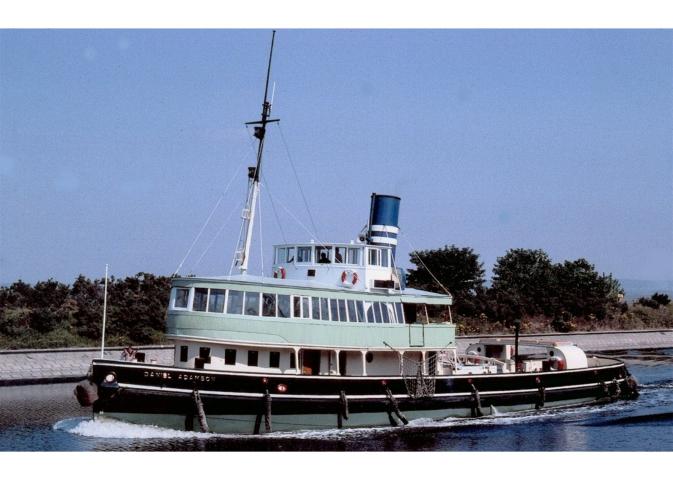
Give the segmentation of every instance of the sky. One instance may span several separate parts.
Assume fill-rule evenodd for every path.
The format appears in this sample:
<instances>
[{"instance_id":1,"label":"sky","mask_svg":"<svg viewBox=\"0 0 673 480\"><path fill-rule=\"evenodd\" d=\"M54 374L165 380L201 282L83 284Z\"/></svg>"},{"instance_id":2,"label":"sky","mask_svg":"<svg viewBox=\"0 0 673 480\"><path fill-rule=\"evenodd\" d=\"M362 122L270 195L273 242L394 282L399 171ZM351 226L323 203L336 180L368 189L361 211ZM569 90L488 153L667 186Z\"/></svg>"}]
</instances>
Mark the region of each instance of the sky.
<instances>
[{"instance_id":1,"label":"sky","mask_svg":"<svg viewBox=\"0 0 673 480\"><path fill-rule=\"evenodd\" d=\"M474 248L489 276L495 260L513 248L543 248L555 263L585 257L601 272L625 279L673 281L672 40L671 30L282 30L277 31L272 70L274 89L273 116L282 119L267 132L261 203L262 232L255 228L250 273L270 272L273 243L315 240L324 242L353 240L367 221L371 192L401 196L399 266L410 267L409 251L453 245ZM240 228L240 212L246 189L246 167L253 164L254 140L244 124L260 116L271 32L267 30L0 30L0 283L54 279L70 284L79 274L101 279L107 263L116 278L143 272L172 275L187 253L180 274L228 275Z\"/></svg>"}]
</instances>

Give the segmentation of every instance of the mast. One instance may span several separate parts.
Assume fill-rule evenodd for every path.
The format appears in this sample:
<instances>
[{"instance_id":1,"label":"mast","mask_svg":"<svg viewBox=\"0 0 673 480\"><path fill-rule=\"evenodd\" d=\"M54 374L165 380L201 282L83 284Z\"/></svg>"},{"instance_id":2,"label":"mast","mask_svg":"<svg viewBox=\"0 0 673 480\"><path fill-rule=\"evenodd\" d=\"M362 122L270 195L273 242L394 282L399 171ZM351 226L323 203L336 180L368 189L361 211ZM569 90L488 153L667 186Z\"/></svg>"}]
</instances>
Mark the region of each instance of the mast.
<instances>
[{"instance_id":1,"label":"mast","mask_svg":"<svg viewBox=\"0 0 673 480\"><path fill-rule=\"evenodd\" d=\"M248 168L248 187L246 203L241 216L243 223L239 240L234 259L235 264L240 270L242 274L246 273L248 267L248 263L253 230L255 213L257 200L259 193L259 181L261 173L262 159L266 127L267 123L278 122L280 119L269 119L271 111L271 104L268 100L268 94L271 66L275 35L276 31L274 29L272 37L267 72L265 87L263 106L260 120L246 123L246 125L256 125L254 128L254 135L258 140L258 146L256 166Z\"/></svg>"}]
</instances>

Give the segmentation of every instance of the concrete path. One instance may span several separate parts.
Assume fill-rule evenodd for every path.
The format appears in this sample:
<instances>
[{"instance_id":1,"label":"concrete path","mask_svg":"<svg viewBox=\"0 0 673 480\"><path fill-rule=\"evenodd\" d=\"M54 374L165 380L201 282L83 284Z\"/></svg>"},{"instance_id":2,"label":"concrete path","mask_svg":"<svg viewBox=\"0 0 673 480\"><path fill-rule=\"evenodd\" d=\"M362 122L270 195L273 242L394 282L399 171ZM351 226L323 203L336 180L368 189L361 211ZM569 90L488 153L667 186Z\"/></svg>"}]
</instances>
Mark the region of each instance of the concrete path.
<instances>
[{"instance_id":1,"label":"concrete path","mask_svg":"<svg viewBox=\"0 0 673 480\"><path fill-rule=\"evenodd\" d=\"M0 386L6 385L76 381L85 377L93 359L100 358L100 349L84 348L75 348L71 349L25 350L8 350L0 351ZM138 351L145 353L147 362L155 361L159 364L169 365L173 363L174 346L156 346L136 347ZM123 348L119 347L105 350L105 359L120 359Z\"/></svg>"},{"instance_id":2,"label":"concrete path","mask_svg":"<svg viewBox=\"0 0 673 480\"><path fill-rule=\"evenodd\" d=\"M571 342L588 352L604 352L634 349L650 349L673 348L673 330L643 330L639 331L603 332L556 334L544 334L520 335L520 339L526 341L554 342L559 341ZM479 339L494 338L513 339L515 336L499 336L483 335L481 336L463 336L457 338L457 346L459 351L464 350L469 344L474 343Z\"/></svg>"},{"instance_id":3,"label":"concrete path","mask_svg":"<svg viewBox=\"0 0 673 480\"><path fill-rule=\"evenodd\" d=\"M87 348L35 350L10 350L0 351L0 386L39 383L77 381L85 377L92 360L100 357L100 349ZM673 330L601 332L562 334L521 335L521 340L546 342L567 341L575 344L589 352L600 352L633 349L650 349L673 348ZM147 362L168 365L173 365L174 346L151 346L137 347L138 351L145 353ZM470 344L484 338L513 338L513 336L462 336L457 339L458 350L462 352ZM122 348L118 347L105 350L105 359L120 359Z\"/></svg>"}]
</instances>

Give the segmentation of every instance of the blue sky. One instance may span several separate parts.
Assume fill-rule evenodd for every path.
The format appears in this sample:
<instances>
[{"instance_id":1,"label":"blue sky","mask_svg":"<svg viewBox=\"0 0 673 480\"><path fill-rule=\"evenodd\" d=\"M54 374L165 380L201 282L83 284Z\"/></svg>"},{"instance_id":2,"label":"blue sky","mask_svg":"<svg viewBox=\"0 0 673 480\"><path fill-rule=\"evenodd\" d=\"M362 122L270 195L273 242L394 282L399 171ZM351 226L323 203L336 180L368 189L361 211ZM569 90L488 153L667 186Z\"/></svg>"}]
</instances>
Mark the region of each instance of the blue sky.
<instances>
[{"instance_id":1,"label":"blue sky","mask_svg":"<svg viewBox=\"0 0 673 480\"><path fill-rule=\"evenodd\" d=\"M366 222L372 191L401 195L399 264L409 266L408 251L453 244L475 248L489 273L494 262L510 248L542 248L556 261L586 257L600 271L631 279L673 280L672 37L667 30L279 30L271 77L276 83L273 114L282 120L268 132L262 203L264 266L269 267L272 243L283 242L268 193L272 194L287 241L305 241L309 235L293 218L311 226L288 159L289 150L323 242L353 239ZM240 227L238 216L246 185L244 167L252 163L252 143L243 123L259 117L270 35L269 30L0 30L0 283L56 279L70 283L79 273L100 278L107 262L116 277L144 271L172 274L233 176L233 182L180 272L227 275ZM251 274L261 269L259 232L256 228Z\"/></svg>"}]
</instances>

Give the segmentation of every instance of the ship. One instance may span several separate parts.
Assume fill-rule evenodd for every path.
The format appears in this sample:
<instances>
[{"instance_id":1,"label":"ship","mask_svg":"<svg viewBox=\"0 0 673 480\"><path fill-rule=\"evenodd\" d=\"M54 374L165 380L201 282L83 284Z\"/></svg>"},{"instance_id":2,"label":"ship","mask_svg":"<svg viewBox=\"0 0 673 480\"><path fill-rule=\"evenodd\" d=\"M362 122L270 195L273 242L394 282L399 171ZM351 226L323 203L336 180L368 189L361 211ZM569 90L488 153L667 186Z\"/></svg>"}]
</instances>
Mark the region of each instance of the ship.
<instances>
[{"instance_id":1,"label":"ship","mask_svg":"<svg viewBox=\"0 0 673 480\"><path fill-rule=\"evenodd\" d=\"M245 434L260 434L265 432L367 427L401 427L419 419L473 418L506 413L598 404L637 397L637 385L622 361L608 356L590 355L569 342L542 343L493 338L470 344L464 352L457 351L456 326L451 317L452 295L408 288L405 273L396 263L401 198L394 195L372 193L367 224L351 241L328 243L310 241L274 245L272 275L258 276L248 273L248 266L267 126L273 122L268 94L275 33L271 41L261 119L251 122L258 143L256 165L248 168L246 202L243 212L241 233L233 262L241 273L218 277L176 276L172 279L165 334L175 344L173 366L148 363L142 355L124 360L93 359L87 379L76 386L75 394L81 405L91 407L94 420L112 419L188 431Z\"/></svg>"}]
</instances>

